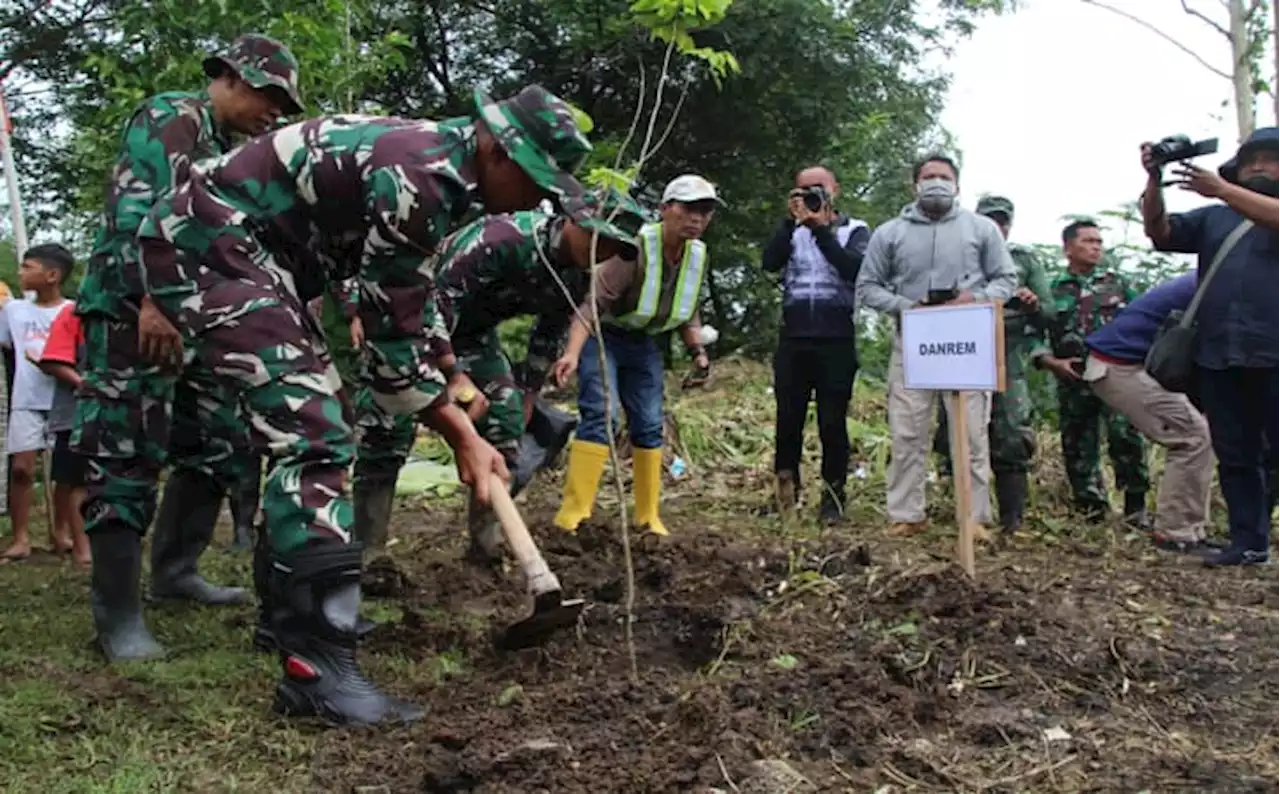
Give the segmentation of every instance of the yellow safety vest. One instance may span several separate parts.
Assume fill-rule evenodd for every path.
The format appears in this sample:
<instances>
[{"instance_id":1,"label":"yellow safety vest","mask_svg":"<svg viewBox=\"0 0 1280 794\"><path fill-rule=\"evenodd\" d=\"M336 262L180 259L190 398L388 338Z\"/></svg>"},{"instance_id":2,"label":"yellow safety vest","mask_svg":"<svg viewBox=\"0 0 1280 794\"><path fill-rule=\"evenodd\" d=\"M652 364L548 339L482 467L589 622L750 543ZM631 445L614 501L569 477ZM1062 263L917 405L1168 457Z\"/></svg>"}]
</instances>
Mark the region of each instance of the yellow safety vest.
<instances>
[{"instance_id":1,"label":"yellow safety vest","mask_svg":"<svg viewBox=\"0 0 1280 794\"><path fill-rule=\"evenodd\" d=\"M622 316L607 318L611 324L631 330L642 330L652 334L664 333L690 320L697 309L701 286L705 275L707 259L706 244L699 240L687 240L668 317L656 318L661 304L664 264L661 223L651 223L640 228L640 262L644 269L642 289L635 308Z\"/></svg>"}]
</instances>

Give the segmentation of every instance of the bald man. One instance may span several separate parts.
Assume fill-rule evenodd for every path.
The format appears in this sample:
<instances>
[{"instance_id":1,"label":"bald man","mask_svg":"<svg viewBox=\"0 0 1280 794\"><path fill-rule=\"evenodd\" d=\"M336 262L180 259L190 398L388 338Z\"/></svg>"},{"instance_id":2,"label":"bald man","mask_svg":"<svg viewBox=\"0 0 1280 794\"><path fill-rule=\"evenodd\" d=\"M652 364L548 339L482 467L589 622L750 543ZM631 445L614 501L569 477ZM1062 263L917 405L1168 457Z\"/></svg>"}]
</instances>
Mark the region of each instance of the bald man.
<instances>
[{"instance_id":1,"label":"bald man","mask_svg":"<svg viewBox=\"0 0 1280 794\"><path fill-rule=\"evenodd\" d=\"M763 252L763 269L781 274L783 293L780 339L774 362L774 384L777 413L775 459L778 506L783 512L793 509L800 486L800 463L804 425L810 399L815 399L822 452L822 489L820 517L829 524L842 520L850 443L845 420L857 367L854 314L855 284L871 231L866 223L838 212L833 205L840 192L835 175L819 165L801 170L788 197L788 214Z\"/></svg>"}]
</instances>

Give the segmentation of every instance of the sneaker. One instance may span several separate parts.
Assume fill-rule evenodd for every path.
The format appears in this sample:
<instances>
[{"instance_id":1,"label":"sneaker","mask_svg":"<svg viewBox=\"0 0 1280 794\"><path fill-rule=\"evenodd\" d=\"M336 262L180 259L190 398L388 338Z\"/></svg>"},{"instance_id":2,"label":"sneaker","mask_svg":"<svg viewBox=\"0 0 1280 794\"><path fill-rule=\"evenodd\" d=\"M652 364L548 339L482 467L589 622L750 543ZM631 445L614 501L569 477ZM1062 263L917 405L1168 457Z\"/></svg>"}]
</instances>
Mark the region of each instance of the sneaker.
<instances>
[{"instance_id":1,"label":"sneaker","mask_svg":"<svg viewBox=\"0 0 1280 794\"><path fill-rule=\"evenodd\" d=\"M1216 550L1201 539L1189 540L1180 540L1157 534L1152 534L1153 545L1160 550L1170 552L1188 554L1196 554Z\"/></svg>"},{"instance_id":2,"label":"sneaker","mask_svg":"<svg viewBox=\"0 0 1280 794\"><path fill-rule=\"evenodd\" d=\"M1204 558L1203 563L1206 567L1216 567L1266 565L1270 563L1269 551L1257 551L1234 548L1230 548Z\"/></svg>"}]
</instances>

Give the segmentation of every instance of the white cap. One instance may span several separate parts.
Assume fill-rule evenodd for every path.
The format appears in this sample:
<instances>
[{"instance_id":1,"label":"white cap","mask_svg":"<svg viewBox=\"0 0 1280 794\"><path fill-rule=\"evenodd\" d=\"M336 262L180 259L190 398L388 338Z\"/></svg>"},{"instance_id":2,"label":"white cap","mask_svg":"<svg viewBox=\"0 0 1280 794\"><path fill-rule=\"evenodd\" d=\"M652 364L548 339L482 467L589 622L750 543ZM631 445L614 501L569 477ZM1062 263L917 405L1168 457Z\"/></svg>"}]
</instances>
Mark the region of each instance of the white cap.
<instances>
[{"instance_id":1,"label":"white cap","mask_svg":"<svg viewBox=\"0 0 1280 794\"><path fill-rule=\"evenodd\" d=\"M674 179L667 184L662 195L661 203L667 203L673 201L684 203L689 203L708 200L713 200L723 204L722 200L718 196L715 186L707 180L694 174L685 174Z\"/></svg>"}]
</instances>

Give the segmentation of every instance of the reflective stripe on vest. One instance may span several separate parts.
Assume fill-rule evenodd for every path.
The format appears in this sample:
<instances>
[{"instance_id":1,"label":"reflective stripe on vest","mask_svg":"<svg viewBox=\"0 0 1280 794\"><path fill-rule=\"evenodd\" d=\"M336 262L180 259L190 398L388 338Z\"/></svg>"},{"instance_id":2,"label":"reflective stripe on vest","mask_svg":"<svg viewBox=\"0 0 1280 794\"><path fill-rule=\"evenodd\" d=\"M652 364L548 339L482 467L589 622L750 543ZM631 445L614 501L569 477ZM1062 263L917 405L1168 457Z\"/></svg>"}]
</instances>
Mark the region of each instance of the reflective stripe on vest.
<instances>
[{"instance_id":1,"label":"reflective stripe on vest","mask_svg":"<svg viewBox=\"0 0 1280 794\"><path fill-rule=\"evenodd\" d=\"M689 321L698 307L698 300L707 260L705 244L699 240L687 240L672 299L670 314L665 320L654 321L661 305L664 264L661 223L646 224L639 232L641 257L644 268L644 279L640 295L634 310L611 320L614 325L632 330L643 330L652 334L663 333Z\"/></svg>"}]
</instances>

